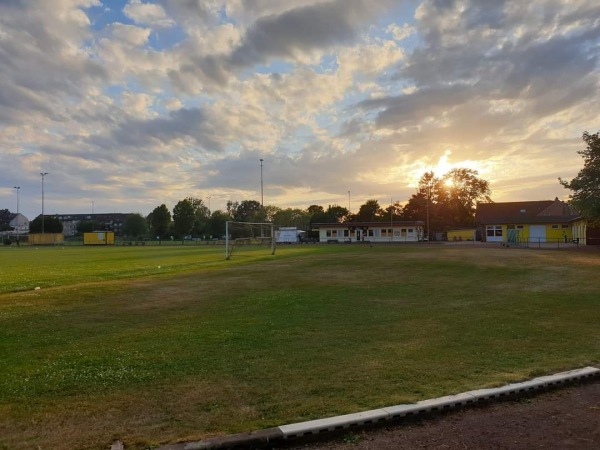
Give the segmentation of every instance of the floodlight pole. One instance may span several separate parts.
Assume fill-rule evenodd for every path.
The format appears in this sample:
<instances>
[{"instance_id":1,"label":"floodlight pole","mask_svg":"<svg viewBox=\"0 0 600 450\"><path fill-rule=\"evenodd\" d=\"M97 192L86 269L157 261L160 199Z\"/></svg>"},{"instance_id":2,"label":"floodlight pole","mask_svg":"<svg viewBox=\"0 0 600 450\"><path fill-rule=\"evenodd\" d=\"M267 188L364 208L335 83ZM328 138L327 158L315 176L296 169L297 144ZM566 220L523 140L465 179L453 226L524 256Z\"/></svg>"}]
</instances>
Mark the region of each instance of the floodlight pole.
<instances>
[{"instance_id":1,"label":"floodlight pole","mask_svg":"<svg viewBox=\"0 0 600 450\"><path fill-rule=\"evenodd\" d=\"M18 246L19 238L19 231L20 233L19 226L19 198L20 186L14 186L15 191L16 189L17 199L17 207L16 211L17 215L17 244Z\"/></svg>"},{"instance_id":2,"label":"floodlight pole","mask_svg":"<svg viewBox=\"0 0 600 450\"><path fill-rule=\"evenodd\" d=\"M348 212L350 215L350 190L348 190Z\"/></svg>"},{"instance_id":3,"label":"floodlight pole","mask_svg":"<svg viewBox=\"0 0 600 450\"><path fill-rule=\"evenodd\" d=\"M428 180L427 189L427 195L426 212L427 232L427 241L429 242L430 237L429 235L430 231L429 216L429 212L430 192L431 190L430 185Z\"/></svg>"},{"instance_id":4,"label":"floodlight pole","mask_svg":"<svg viewBox=\"0 0 600 450\"><path fill-rule=\"evenodd\" d=\"M45 172L44 173L40 173L41 177L42 185L42 235L46 234L45 233L44 224L44 177L49 174Z\"/></svg>"},{"instance_id":5,"label":"floodlight pole","mask_svg":"<svg viewBox=\"0 0 600 450\"><path fill-rule=\"evenodd\" d=\"M260 161L260 165L261 183L261 207L264 207L264 203L263 184L263 160L261 157Z\"/></svg>"}]
</instances>

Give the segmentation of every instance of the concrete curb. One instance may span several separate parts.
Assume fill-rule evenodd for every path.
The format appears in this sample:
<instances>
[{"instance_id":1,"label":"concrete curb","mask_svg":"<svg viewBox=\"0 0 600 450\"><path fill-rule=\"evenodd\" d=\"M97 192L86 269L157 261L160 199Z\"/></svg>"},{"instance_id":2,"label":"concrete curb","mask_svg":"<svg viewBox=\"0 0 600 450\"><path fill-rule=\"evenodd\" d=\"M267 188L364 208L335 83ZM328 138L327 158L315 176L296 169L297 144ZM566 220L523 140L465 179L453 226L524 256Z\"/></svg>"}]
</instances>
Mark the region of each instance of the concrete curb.
<instances>
[{"instance_id":1,"label":"concrete curb","mask_svg":"<svg viewBox=\"0 0 600 450\"><path fill-rule=\"evenodd\" d=\"M474 404L486 401L496 400L528 394L533 391L550 388L579 381L600 377L600 369L593 367L585 367L548 376L544 376L523 382L511 384L497 388L472 390L467 392L418 402L414 404L404 404L350 414L284 425L257 431L224 436L195 442L173 444L158 448L158 450L206 450L256 447L277 441L289 440L342 430L351 427L364 426L407 417L414 417L420 414L442 411Z\"/></svg>"}]
</instances>

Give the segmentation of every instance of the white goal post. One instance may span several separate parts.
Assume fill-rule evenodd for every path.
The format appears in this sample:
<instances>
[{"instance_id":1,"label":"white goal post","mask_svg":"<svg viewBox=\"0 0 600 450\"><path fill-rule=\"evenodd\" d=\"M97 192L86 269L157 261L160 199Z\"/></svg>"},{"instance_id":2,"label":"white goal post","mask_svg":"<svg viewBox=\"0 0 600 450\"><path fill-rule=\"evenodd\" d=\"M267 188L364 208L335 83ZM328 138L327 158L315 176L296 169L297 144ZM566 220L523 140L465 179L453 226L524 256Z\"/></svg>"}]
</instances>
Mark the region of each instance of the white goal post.
<instances>
[{"instance_id":1,"label":"white goal post","mask_svg":"<svg viewBox=\"0 0 600 450\"><path fill-rule=\"evenodd\" d=\"M253 245L268 246L271 255L275 255L275 246L276 242L274 230L274 225L271 223L257 223L245 222L227 221L225 233L225 246L226 250L225 259L229 259L234 251L241 246Z\"/></svg>"}]
</instances>

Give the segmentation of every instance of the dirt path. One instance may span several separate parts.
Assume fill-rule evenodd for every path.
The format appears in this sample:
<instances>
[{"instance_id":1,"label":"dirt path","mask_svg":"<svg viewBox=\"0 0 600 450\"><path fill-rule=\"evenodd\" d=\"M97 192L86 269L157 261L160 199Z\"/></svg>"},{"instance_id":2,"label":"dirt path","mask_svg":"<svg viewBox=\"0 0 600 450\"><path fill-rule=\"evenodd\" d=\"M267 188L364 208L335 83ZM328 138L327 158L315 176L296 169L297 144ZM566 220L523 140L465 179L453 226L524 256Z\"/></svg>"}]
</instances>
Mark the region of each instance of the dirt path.
<instances>
[{"instance_id":1,"label":"dirt path","mask_svg":"<svg viewBox=\"0 0 600 450\"><path fill-rule=\"evenodd\" d=\"M350 432L331 441L307 443L289 448L295 450L303 449L318 450L365 450L428 449L460 450L471 449L600 449L600 382L596 381L543 393L532 397L461 410L452 413L402 425L365 431Z\"/></svg>"}]
</instances>

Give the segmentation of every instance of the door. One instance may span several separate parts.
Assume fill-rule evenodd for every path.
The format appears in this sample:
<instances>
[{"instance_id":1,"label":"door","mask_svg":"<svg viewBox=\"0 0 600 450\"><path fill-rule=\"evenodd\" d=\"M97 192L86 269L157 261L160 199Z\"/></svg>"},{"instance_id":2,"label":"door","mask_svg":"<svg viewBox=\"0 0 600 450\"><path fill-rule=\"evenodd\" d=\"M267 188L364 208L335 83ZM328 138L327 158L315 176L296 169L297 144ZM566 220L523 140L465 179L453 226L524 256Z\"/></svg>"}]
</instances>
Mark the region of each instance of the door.
<instances>
[{"instance_id":1,"label":"door","mask_svg":"<svg viewBox=\"0 0 600 450\"><path fill-rule=\"evenodd\" d=\"M546 242L546 225L530 225L529 230L530 241L531 243Z\"/></svg>"}]
</instances>

